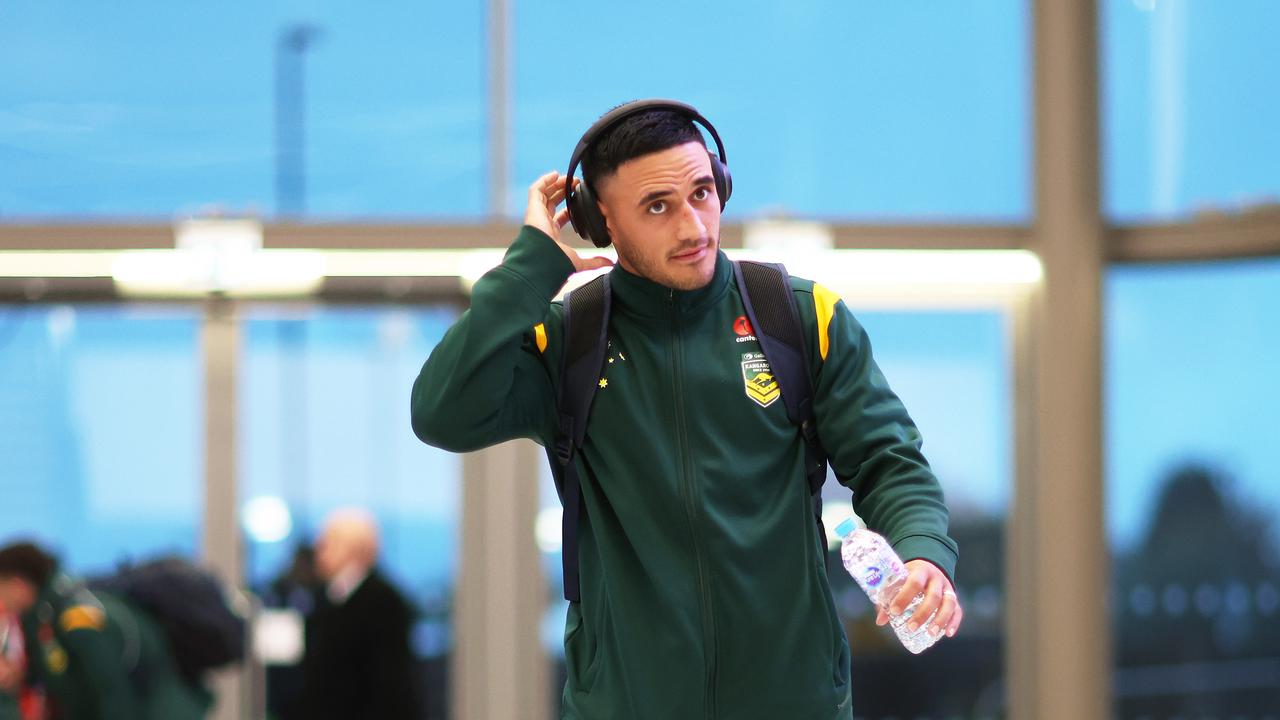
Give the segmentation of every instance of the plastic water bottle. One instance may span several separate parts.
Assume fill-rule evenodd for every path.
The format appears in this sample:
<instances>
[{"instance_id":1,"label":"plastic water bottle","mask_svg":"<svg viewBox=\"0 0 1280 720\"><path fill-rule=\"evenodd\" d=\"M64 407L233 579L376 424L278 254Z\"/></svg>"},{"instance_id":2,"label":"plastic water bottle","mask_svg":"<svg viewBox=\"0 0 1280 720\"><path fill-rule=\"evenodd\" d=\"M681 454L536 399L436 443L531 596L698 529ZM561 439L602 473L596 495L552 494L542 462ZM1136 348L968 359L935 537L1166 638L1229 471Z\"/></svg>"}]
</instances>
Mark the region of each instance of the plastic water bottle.
<instances>
[{"instance_id":1,"label":"plastic water bottle","mask_svg":"<svg viewBox=\"0 0 1280 720\"><path fill-rule=\"evenodd\" d=\"M908 573L901 559L883 537L867 528L860 518L847 518L836 527L836 532L842 539L841 553L844 566L861 587L876 607L889 611L889 606L908 577ZM901 615L895 618L890 615L890 624L905 648L916 655L934 644L940 636L934 636L929 631L929 624L933 619L932 615L912 633L907 626L919 604L924 598L923 593L916 596Z\"/></svg>"}]
</instances>

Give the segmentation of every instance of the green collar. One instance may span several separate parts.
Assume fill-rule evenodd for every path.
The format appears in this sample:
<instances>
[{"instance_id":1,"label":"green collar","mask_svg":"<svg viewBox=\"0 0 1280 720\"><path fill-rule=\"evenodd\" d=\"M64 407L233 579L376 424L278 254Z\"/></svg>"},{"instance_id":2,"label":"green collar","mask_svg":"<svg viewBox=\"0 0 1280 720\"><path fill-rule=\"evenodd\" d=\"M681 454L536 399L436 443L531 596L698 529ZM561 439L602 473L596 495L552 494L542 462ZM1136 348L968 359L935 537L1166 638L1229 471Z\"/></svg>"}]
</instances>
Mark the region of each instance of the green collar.
<instances>
[{"instance_id":1,"label":"green collar","mask_svg":"<svg viewBox=\"0 0 1280 720\"><path fill-rule=\"evenodd\" d=\"M710 282L701 288L685 291L672 289L627 271L620 264L616 264L610 273L610 283L615 304L628 312L643 317L665 317L674 309L683 314L694 314L702 312L721 299L729 287L733 273L731 263L722 251L717 251L715 270Z\"/></svg>"}]
</instances>

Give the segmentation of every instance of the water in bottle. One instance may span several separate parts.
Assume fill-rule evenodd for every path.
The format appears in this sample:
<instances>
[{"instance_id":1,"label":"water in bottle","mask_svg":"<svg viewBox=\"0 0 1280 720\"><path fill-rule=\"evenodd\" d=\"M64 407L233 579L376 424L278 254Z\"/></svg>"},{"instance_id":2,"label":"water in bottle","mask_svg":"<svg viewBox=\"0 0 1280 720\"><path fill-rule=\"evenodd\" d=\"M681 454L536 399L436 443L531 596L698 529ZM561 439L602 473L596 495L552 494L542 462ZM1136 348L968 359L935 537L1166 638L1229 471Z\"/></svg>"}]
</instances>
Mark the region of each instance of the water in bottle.
<instances>
[{"instance_id":1,"label":"water in bottle","mask_svg":"<svg viewBox=\"0 0 1280 720\"><path fill-rule=\"evenodd\" d=\"M865 592L876 607L882 608L888 613L888 607L909 575L906 568L896 553L883 537L868 529L859 517L845 519L836 528L836 532L842 539L841 553L844 566ZM939 638L928 631L933 614L919 626L915 632L911 632L907 626L924 595L920 594L914 598L901 615L890 618L890 624L905 648L917 654L931 646Z\"/></svg>"}]
</instances>

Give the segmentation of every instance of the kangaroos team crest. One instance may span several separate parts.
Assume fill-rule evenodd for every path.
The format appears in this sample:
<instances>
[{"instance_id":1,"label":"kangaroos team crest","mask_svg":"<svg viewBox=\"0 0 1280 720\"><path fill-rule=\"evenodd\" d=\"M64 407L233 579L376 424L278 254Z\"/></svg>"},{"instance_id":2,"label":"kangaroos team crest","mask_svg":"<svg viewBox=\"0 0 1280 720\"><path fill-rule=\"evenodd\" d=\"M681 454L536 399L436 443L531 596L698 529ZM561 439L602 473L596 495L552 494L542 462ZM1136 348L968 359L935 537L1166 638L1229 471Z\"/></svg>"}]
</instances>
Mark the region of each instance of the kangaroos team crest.
<instances>
[{"instance_id":1,"label":"kangaroos team crest","mask_svg":"<svg viewBox=\"0 0 1280 720\"><path fill-rule=\"evenodd\" d=\"M749 352L743 354L741 363L746 396L762 407L767 407L778 399L780 392L778 383L772 374L771 368L764 354L759 352Z\"/></svg>"}]
</instances>

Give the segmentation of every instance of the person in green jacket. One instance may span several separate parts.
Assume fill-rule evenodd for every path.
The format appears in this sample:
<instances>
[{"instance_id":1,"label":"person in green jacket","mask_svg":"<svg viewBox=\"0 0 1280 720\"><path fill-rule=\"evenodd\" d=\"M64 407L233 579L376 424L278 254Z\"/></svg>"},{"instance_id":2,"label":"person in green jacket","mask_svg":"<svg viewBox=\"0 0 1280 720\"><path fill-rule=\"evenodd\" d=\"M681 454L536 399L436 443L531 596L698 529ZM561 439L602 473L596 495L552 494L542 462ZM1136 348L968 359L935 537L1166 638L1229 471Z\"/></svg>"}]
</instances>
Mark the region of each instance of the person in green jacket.
<instances>
[{"instance_id":1,"label":"person in green jacket","mask_svg":"<svg viewBox=\"0 0 1280 720\"><path fill-rule=\"evenodd\" d=\"M31 684L42 685L55 717L65 720L197 720L205 717L213 701L210 693L181 679L162 630L151 617L127 600L103 592L91 592L83 584L58 571L58 561L35 545L23 542L0 548L0 603L21 613Z\"/></svg>"},{"instance_id":2,"label":"person in green jacket","mask_svg":"<svg viewBox=\"0 0 1280 720\"><path fill-rule=\"evenodd\" d=\"M759 385L767 364L748 325L730 262L719 249L722 203L732 186L718 179L711 156L689 110L623 107L598 123L583 157L583 182L594 196L619 260L611 270L612 301L607 355L577 462L583 509L578 541L580 600L569 604L564 642L568 675L562 703L563 718L826 720L851 718L849 646L832 600L804 471L805 442L775 393ZM552 299L574 273L609 266L608 258L584 256L557 239L569 216L560 206L571 178L551 171L531 184L523 227L500 264L474 284L471 305L435 348L412 387L412 427L421 441L462 453L517 437L554 444L564 308ZM940 487L922 454L920 434L874 361L866 333L836 294L810 280L791 279L807 341L819 437L839 478L853 491L853 509L896 547L911 575L890 610L899 614L919 592L925 597L914 617L927 618L937 609L933 633L955 634L963 614L951 583L957 556Z\"/></svg>"}]
</instances>

